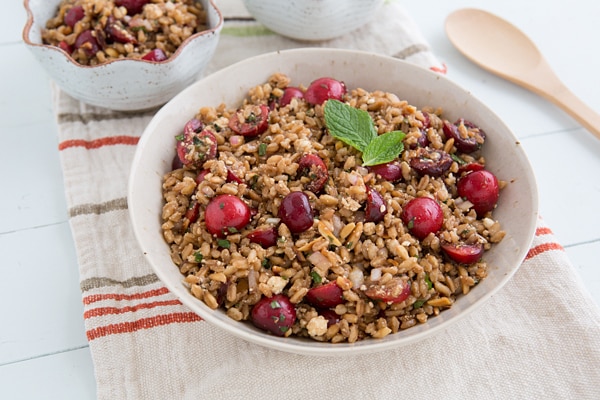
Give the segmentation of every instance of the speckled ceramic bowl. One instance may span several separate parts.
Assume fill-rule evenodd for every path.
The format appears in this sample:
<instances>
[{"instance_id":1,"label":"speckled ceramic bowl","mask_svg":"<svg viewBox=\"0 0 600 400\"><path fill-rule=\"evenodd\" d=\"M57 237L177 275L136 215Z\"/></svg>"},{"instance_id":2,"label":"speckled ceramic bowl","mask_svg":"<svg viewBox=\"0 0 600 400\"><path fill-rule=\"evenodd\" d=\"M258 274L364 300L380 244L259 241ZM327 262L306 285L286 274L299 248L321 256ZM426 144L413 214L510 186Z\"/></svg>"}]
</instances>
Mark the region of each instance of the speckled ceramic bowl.
<instances>
[{"instance_id":1,"label":"speckled ceramic bowl","mask_svg":"<svg viewBox=\"0 0 600 400\"><path fill-rule=\"evenodd\" d=\"M23 31L23 40L43 67L60 88L73 97L86 103L111 109L125 111L148 109L165 103L198 78L206 68L215 51L223 24L223 17L212 0L199 0L207 12L208 30L196 34L187 39L169 59L161 63L149 61L128 59L119 59L95 66L85 66L78 63L58 47L42 44L41 33L47 21L55 15L60 0L25 0L24 5L28 13L28 18Z\"/></svg>"},{"instance_id":2,"label":"speckled ceramic bowl","mask_svg":"<svg viewBox=\"0 0 600 400\"><path fill-rule=\"evenodd\" d=\"M522 147L514 135L501 119L469 92L439 74L394 58L362 52L333 49L313 49L281 51L258 56L227 67L193 84L161 108L146 128L138 145L131 169L128 192L128 203L131 222L140 247L138 250L152 266L156 274L182 302L206 321L245 340L279 350L310 355L366 354L411 344L451 328L454 323L474 311L507 284L524 259L533 239L538 216L538 199L535 177ZM162 198L162 177L171 169L175 150L174 137L180 133L183 126L203 106L232 105L239 104L245 97L249 88L266 81L276 71L289 76L294 84L308 83L321 76L330 76L345 82L348 88L362 87L366 90L381 90L397 93L416 107L430 106L443 108L444 114L451 121L460 117L477 122L487 133L483 154L486 160L486 168L508 184L502 191L494 215L507 233L503 240L486 253L484 257L489 266L489 274L465 296L459 297L452 307L423 323L380 339L367 339L352 344L344 343L332 344L294 337L286 338L274 336L247 323L236 322L221 309L213 310L192 295L183 282L183 276L171 258L170 249L163 237L161 228Z\"/></svg>"},{"instance_id":3,"label":"speckled ceramic bowl","mask_svg":"<svg viewBox=\"0 0 600 400\"><path fill-rule=\"evenodd\" d=\"M379 7L383 4L384 0L312 0L292 1L270 0L243 0L246 8L256 20L278 34L294 39L306 41L321 41L336 38L358 28L371 20Z\"/></svg>"}]
</instances>

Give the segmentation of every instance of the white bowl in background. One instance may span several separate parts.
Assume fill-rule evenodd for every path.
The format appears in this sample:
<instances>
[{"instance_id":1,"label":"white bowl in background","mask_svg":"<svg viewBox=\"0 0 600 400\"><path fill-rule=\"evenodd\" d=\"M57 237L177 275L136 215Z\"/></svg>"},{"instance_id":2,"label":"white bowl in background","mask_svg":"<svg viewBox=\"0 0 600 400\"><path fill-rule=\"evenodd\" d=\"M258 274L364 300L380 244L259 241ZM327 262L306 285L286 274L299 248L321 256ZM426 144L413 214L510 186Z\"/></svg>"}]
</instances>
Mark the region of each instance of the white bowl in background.
<instances>
[{"instance_id":1,"label":"white bowl in background","mask_svg":"<svg viewBox=\"0 0 600 400\"><path fill-rule=\"evenodd\" d=\"M524 260L534 236L538 215L538 195L534 175L522 146L508 127L488 108L469 92L439 74L397 59L364 52L330 49L298 49L266 54L242 61L204 78L183 91L158 111L145 130L138 144L130 175L128 190L128 204L131 221L141 252L167 287L187 306L208 322L245 340L279 350L308 355L336 355L365 353L384 350L416 342L450 327L455 322L474 311L508 282ZM414 106L443 107L443 116L451 121L461 117L477 123L488 134L482 151L486 159L486 168L508 184L502 191L494 215L507 233L503 240L483 255L489 266L489 274L465 296L459 296L453 306L426 322L380 339L368 339L353 343L323 343L308 339L276 337L246 323L237 322L227 316L223 310L213 310L192 295L183 283L183 276L171 259L169 247L163 239L161 227L162 197L162 176L170 170L174 154L174 138L201 106L216 106L222 103L234 108L247 94L248 89L264 82L275 72L286 73L292 80L292 85L307 84L319 77L328 76L344 81L349 89L359 87L369 90L384 90L394 93Z\"/></svg>"},{"instance_id":2,"label":"white bowl in background","mask_svg":"<svg viewBox=\"0 0 600 400\"><path fill-rule=\"evenodd\" d=\"M199 0L207 12L207 30L195 34L182 43L176 52L167 60L162 62L128 59L118 59L94 66L86 66L78 63L65 52L56 46L43 44L41 34L48 20L54 16L61 0L25 0L24 5L28 13L28 18L23 31L23 40L41 65L60 88L73 97L88 104L123 111L143 110L162 105L200 77L214 54L223 24L223 17L212 0Z\"/></svg>"},{"instance_id":3,"label":"white bowl in background","mask_svg":"<svg viewBox=\"0 0 600 400\"><path fill-rule=\"evenodd\" d=\"M385 0L299 0L292 1L270 0L244 0L244 4L252 16L259 22L271 30L283 36L298 40L309 41L319 41L332 39L343 35L369 22Z\"/></svg>"}]
</instances>

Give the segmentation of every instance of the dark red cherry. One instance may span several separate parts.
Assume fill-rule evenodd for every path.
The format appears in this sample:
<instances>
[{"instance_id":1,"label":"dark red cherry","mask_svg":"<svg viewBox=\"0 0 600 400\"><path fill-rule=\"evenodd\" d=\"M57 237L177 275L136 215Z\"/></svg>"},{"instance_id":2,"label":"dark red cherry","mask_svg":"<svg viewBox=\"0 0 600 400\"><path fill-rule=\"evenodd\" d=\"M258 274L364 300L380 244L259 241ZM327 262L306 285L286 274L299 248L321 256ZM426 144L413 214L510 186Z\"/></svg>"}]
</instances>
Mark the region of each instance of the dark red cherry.
<instances>
[{"instance_id":1,"label":"dark red cherry","mask_svg":"<svg viewBox=\"0 0 600 400\"><path fill-rule=\"evenodd\" d=\"M312 191L314 193L319 193L325 185L329 177L328 171L324 161L316 154L304 154L299 161L298 174L306 176L311 180L305 186L306 190Z\"/></svg>"},{"instance_id":2,"label":"dark red cherry","mask_svg":"<svg viewBox=\"0 0 600 400\"><path fill-rule=\"evenodd\" d=\"M454 144L458 150L463 153L471 153L481 148L485 140L486 136L485 132L474 124L461 118L459 119L453 124L446 120L443 123L443 131L446 136L454 139Z\"/></svg>"},{"instance_id":3,"label":"dark red cherry","mask_svg":"<svg viewBox=\"0 0 600 400\"><path fill-rule=\"evenodd\" d=\"M212 199L206 207L205 216L206 229L212 234L218 237L224 237L229 234L237 232L244 228L250 220L251 214L250 207L243 201L239 198L235 196L227 194L223 194Z\"/></svg>"},{"instance_id":4,"label":"dark red cherry","mask_svg":"<svg viewBox=\"0 0 600 400\"><path fill-rule=\"evenodd\" d=\"M252 137L257 136L266 131L269 125L269 107L265 105L251 105L246 107L243 109L239 110L234 114L231 117L228 124L229 128L236 134L248 137Z\"/></svg>"},{"instance_id":5,"label":"dark red cherry","mask_svg":"<svg viewBox=\"0 0 600 400\"><path fill-rule=\"evenodd\" d=\"M300 233L305 231L312 227L314 219L312 207L310 205L308 196L302 192L296 191L288 194L282 201L278 211L278 215L281 220L289 229L293 233Z\"/></svg>"},{"instance_id":6,"label":"dark red cherry","mask_svg":"<svg viewBox=\"0 0 600 400\"><path fill-rule=\"evenodd\" d=\"M317 105L323 104L326 100L331 99L342 100L344 95L346 94L346 86L343 82L327 77L323 77L318 79L317 79L311 83L304 94L304 97L307 102L313 105Z\"/></svg>"},{"instance_id":7,"label":"dark red cherry","mask_svg":"<svg viewBox=\"0 0 600 400\"><path fill-rule=\"evenodd\" d=\"M498 181L495 175L486 170L481 170L469 173L460 178L457 184L457 192L460 197L465 198L473 204L473 208L480 217L489 211L493 210L499 198L499 188Z\"/></svg>"},{"instance_id":8,"label":"dark red cherry","mask_svg":"<svg viewBox=\"0 0 600 400\"><path fill-rule=\"evenodd\" d=\"M326 284L311 288L305 296L305 300L310 304L318 308L331 308L343 303L343 290L339 287L335 281L333 281Z\"/></svg>"},{"instance_id":9,"label":"dark red cherry","mask_svg":"<svg viewBox=\"0 0 600 400\"><path fill-rule=\"evenodd\" d=\"M294 306L290 301L288 297L282 294L278 294L271 297L263 297L253 306L251 313L251 320L254 325L259 328L268 331L277 336L284 336L287 331L292 327L296 320L296 311Z\"/></svg>"},{"instance_id":10,"label":"dark red cherry","mask_svg":"<svg viewBox=\"0 0 600 400\"><path fill-rule=\"evenodd\" d=\"M428 236L431 233L436 233L441 229L443 222L443 212L440 206L435 200L428 197L420 197L413 199L406 204L402 210L401 219L408 228L411 233L416 237L421 240Z\"/></svg>"},{"instance_id":11,"label":"dark red cherry","mask_svg":"<svg viewBox=\"0 0 600 400\"><path fill-rule=\"evenodd\" d=\"M364 292L366 296L374 300L378 300L389 303L399 303L407 299L411 292L410 287L410 283L400 278L396 277L383 284L379 284L376 282L370 284Z\"/></svg>"},{"instance_id":12,"label":"dark red cherry","mask_svg":"<svg viewBox=\"0 0 600 400\"><path fill-rule=\"evenodd\" d=\"M441 247L445 254L451 259L459 263L467 264L471 264L476 262L480 260L484 252L483 245L479 243L471 244L461 244L442 242Z\"/></svg>"},{"instance_id":13,"label":"dark red cherry","mask_svg":"<svg viewBox=\"0 0 600 400\"><path fill-rule=\"evenodd\" d=\"M293 98L302 99L304 96L304 92L300 89L296 87L291 87L291 86L285 88L282 96L279 101L280 106L283 107L290 104L290 103Z\"/></svg>"},{"instance_id":14,"label":"dark red cherry","mask_svg":"<svg viewBox=\"0 0 600 400\"><path fill-rule=\"evenodd\" d=\"M387 211L387 206L386 208L385 202L381 194L376 190L367 185L366 184L367 196L367 200L365 210L365 222L373 222L377 223L382 221Z\"/></svg>"}]
</instances>

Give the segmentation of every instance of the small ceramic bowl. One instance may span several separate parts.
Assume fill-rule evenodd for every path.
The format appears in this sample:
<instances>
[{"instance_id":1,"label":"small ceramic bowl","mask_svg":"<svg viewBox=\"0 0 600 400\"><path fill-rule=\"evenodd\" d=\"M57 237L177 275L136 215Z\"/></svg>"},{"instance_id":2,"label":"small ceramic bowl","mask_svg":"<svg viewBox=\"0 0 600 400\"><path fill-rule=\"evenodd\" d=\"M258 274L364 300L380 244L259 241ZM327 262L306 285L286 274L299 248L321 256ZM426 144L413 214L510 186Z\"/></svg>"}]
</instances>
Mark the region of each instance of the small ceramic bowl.
<instances>
[{"instance_id":1,"label":"small ceramic bowl","mask_svg":"<svg viewBox=\"0 0 600 400\"><path fill-rule=\"evenodd\" d=\"M454 323L474 311L507 283L522 263L533 240L538 216L538 200L535 178L522 146L507 126L488 108L469 92L439 74L394 58L356 51L312 48L283 51L254 57L221 70L197 82L182 92L158 111L143 133L132 162L128 191L128 203L132 226L139 244L139 249L159 277L174 295L206 321L245 340L279 350L310 355L337 355L366 353L385 350L417 342L436 333L451 329ZM286 73L294 84L308 83L319 77L328 76L344 81L348 88L362 88L369 91L380 90L396 93L401 87L401 97L416 107L442 107L445 117L452 121L460 117L477 122L487 133L483 154L486 160L486 168L503 180L510 182L502 190L494 215L506 232L505 238L485 253L484 258L489 266L489 274L465 296L460 296L452 306L426 322L380 339L367 339L350 344L344 343L332 344L294 337L285 338L274 336L247 323L238 322L229 317L223 309L214 310L192 295L183 282L183 276L171 258L170 249L164 239L161 227L162 199L162 177L171 170L175 152L174 137L180 134L183 126L204 106L217 106L222 103L233 107L245 98L249 89L266 81L275 72Z\"/></svg>"},{"instance_id":2,"label":"small ceramic bowl","mask_svg":"<svg viewBox=\"0 0 600 400\"><path fill-rule=\"evenodd\" d=\"M24 5L28 13L28 18L23 31L23 39L25 43L49 75L61 89L73 97L88 104L122 111L129 111L147 109L164 104L179 92L197 79L203 72L214 54L223 24L223 17L212 0L198 0L207 12L207 30L195 34L182 43L176 52L168 59L162 62L128 59L118 59L94 66L85 66L78 63L60 48L42 43L42 32L48 20L54 16L61 0L25 0Z\"/></svg>"},{"instance_id":3,"label":"small ceramic bowl","mask_svg":"<svg viewBox=\"0 0 600 400\"><path fill-rule=\"evenodd\" d=\"M356 29L370 21L385 0L312 0L292 1L270 0L244 0L245 7L256 20L278 34L297 40L310 41L321 41L336 38Z\"/></svg>"}]
</instances>

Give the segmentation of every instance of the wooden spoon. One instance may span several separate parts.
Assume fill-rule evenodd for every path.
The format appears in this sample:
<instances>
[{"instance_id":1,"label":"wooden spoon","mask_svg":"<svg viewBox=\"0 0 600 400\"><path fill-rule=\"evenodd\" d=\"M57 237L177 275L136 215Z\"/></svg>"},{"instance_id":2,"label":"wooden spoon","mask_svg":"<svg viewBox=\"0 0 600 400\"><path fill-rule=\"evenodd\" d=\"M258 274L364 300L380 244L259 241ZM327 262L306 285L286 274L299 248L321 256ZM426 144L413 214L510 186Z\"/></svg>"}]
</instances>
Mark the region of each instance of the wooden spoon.
<instances>
[{"instance_id":1,"label":"wooden spoon","mask_svg":"<svg viewBox=\"0 0 600 400\"><path fill-rule=\"evenodd\" d=\"M454 46L465 56L479 66L501 77L517 84L542 96L561 108L595 136L600 138L600 115L593 110L572 93L559 79L553 71L537 47L526 35L513 25L497 16L482 10L474 9L462 9L452 13L447 17L445 27L447 35Z\"/></svg>"}]
</instances>

